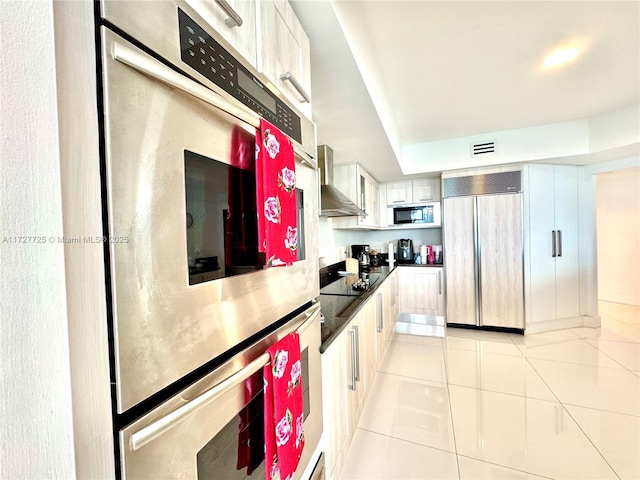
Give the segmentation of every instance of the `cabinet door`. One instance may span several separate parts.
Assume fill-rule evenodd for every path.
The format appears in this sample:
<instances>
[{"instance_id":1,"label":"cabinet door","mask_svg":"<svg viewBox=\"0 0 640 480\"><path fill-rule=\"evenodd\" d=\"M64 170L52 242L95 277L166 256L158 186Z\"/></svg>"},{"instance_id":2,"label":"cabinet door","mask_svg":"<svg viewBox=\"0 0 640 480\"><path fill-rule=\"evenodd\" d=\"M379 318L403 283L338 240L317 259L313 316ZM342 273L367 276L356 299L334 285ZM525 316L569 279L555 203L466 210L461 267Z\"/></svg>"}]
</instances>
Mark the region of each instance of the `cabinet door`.
<instances>
[{"instance_id":1,"label":"cabinet door","mask_svg":"<svg viewBox=\"0 0 640 480\"><path fill-rule=\"evenodd\" d=\"M447 294L446 307L446 315L448 323L468 325L476 325L475 253L474 232L474 197L461 197L457 198L444 199L444 235L446 263L446 290Z\"/></svg>"},{"instance_id":2,"label":"cabinet door","mask_svg":"<svg viewBox=\"0 0 640 480\"><path fill-rule=\"evenodd\" d=\"M477 215L480 259L481 317L483 326L506 327L524 329L523 251L522 194L510 194L508 195L491 195L478 197L478 211Z\"/></svg>"},{"instance_id":3,"label":"cabinet door","mask_svg":"<svg viewBox=\"0 0 640 480\"><path fill-rule=\"evenodd\" d=\"M242 26L236 26L230 19L229 15L215 2L208 0L187 0L187 3L206 21L233 47L247 60L255 67L257 62L256 19L256 4L255 0L227 0L230 6L242 20Z\"/></svg>"},{"instance_id":4,"label":"cabinet door","mask_svg":"<svg viewBox=\"0 0 640 480\"><path fill-rule=\"evenodd\" d=\"M580 294L579 289L578 213L578 201L577 168L572 166L554 166L554 197L555 227L557 238L557 255L555 259L555 280L556 288L555 303L556 309L555 318L579 317Z\"/></svg>"},{"instance_id":5,"label":"cabinet door","mask_svg":"<svg viewBox=\"0 0 640 480\"><path fill-rule=\"evenodd\" d=\"M412 181L405 181L403 182L398 182L387 184L387 204L391 206L395 204L411 203L413 198L412 187Z\"/></svg>"},{"instance_id":6,"label":"cabinet door","mask_svg":"<svg viewBox=\"0 0 640 480\"><path fill-rule=\"evenodd\" d=\"M430 315L443 315L442 278L442 269L437 267L408 267L401 269L399 274L400 288L400 308L403 313L408 313Z\"/></svg>"},{"instance_id":7,"label":"cabinet door","mask_svg":"<svg viewBox=\"0 0 640 480\"><path fill-rule=\"evenodd\" d=\"M419 203L433 201L435 194L435 190L434 185L435 181L431 179L422 179L412 181L413 203Z\"/></svg>"},{"instance_id":8,"label":"cabinet door","mask_svg":"<svg viewBox=\"0 0 640 480\"><path fill-rule=\"evenodd\" d=\"M351 381L351 338L346 330L341 333L321 356L322 364L323 399L323 427L326 438L325 446L326 464L327 472L332 473L336 467L342 463L343 454L346 447L350 431L352 419L348 408L351 393L348 389Z\"/></svg>"},{"instance_id":9,"label":"cabinet door","mask_svg":"<svg viewBox=\"0 0 640 480\"><path fill-rule=\"evenodd\" d=\"M379 224L378 201L378 190L375 181L367 174L358 168L360 172L359 176L360 186L360 208L368 215L359 217L359 224L365 226L377 227Z\"/></svg>"},{"instance_id":10,"label":"cabinet door","mask_svg":"<svg viewBox=\"0 0 640 480\"><path fill-rule=\"evenodd\" d=\"M287 0L261 0L259 4L261 49L258 64L259 68L288 99L299 110L309 118L311 118L311 104L302 99L302 95L295 87L291 81L282 79L282 75L290 73L301 86L306 93L310 95L310 54L309 41L300 23Z\"/></svg>"},{"instance_id":11,"label":"cabinet door","mask_svg":"<svg viewBox=\"0 0 640 480\"><path fill-rule=\"evenodd\" d=\"M528 186L526 193L529 199L529 231L528 235L530 260L529 261L528 287L530 298L528 309L530 308L530 316L529 321L542 321L556 318L556 289L555 270L556 266L553 243L555 227L555 208L554 167L550 165L529 165L528 170Z\"/></svg>"}]
</instances>

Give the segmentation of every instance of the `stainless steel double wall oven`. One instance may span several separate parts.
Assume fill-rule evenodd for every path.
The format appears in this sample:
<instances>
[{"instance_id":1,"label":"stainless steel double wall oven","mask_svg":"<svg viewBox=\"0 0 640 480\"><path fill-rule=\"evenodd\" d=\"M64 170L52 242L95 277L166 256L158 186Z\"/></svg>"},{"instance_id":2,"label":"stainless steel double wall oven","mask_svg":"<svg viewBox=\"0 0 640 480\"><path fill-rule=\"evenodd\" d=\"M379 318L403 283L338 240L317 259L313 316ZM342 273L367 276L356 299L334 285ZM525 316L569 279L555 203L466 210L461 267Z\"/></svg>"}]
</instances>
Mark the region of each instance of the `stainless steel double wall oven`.
<instances>
[{"instance_id":1,"label":"stainless steel double wall oven","mask_svg":"<svg viewBox=\"0 0 640 480\"><path fill-rule=\"evenodd\" d=\"M301 328L306 377L307 442L303 462L308 461L321 436L321 409L319 307L312 302L319 295L317 258L318 175L316 168L315 126L279 95L265 87L268 81L250 65L204 20L210 13L196 8L217 8L215 4L174 1L103 1L96 5L101 53L104 148L105 225L109 236L124 240L107 246L112 337L112 379L114 395L114 420L118 439L121 477L235 478L217 469L211 458L222 455L213 439L231 431L260 393L246 394L246 385L260 369L265 348L292 330ZM293 140L296 159L299 237L301 243L297 261L290 267L267 268L257 245L254 154L255 132L261 116L277 126Z\"/></svg>"}]
</instances>

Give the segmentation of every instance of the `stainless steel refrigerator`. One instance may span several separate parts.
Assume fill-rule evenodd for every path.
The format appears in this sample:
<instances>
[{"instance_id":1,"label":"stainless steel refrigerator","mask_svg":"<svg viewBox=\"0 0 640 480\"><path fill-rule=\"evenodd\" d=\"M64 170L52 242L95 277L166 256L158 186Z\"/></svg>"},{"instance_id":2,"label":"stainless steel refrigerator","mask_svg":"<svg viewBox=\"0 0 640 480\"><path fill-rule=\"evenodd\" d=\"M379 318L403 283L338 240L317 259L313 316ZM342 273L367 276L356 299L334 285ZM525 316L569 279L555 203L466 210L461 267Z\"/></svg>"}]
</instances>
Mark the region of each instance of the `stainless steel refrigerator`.
<instances>
[{"instance_id":1,"label":"stainless steel refrigerator","mask_svg":"<svg viewBox=\"0 0 640 480\"><path fill-rule=\"evenodd\" d=\"M481 175L443 178L444 204L444 241L446 281L447 325L469 325L481 327L497 327L524 330L523 233L523 207L521 171L515 171Z\"/></svg>"}]
</instances>

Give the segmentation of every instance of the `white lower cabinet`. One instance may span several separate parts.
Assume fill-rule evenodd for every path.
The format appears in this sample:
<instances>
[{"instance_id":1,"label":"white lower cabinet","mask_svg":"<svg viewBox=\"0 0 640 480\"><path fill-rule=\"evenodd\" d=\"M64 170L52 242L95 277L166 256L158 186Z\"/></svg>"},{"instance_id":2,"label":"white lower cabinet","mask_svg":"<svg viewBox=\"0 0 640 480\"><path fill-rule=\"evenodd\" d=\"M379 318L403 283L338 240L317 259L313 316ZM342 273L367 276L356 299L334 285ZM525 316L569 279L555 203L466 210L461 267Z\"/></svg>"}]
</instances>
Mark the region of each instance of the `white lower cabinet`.
<instances>
[{"instance_id":1,"label":"white lower cabinet","mask_svg":"<svg viewBox=\"0 0 640 480\"><path fill-rule=\"evenodd\" d=\"M393 325L389 318L390 307L392 300L390 294L393 275L389 277L380 285L355 316L322 355L323 407L326 465L327 479L337 478L340 472L368 394L374 380L378 362L382 357L387 340Z\"/></svg>"},{"instance_id":2,"label":"white lower cabinet","mask_svg":"<svg viewBox=\"0 0 640 480\"><path fill-rule=\"evenodd\" d=\"M344 459L344 455L353 435L352 425L353 421L350 409L352 397L352 374L354 366L352 359L352 334L351 327L346 327L322 355L323 413L323 425L325 445L326 466L327 478L333 478L334 473L340 470Z\"/></svg>"},{"instance_id":3,"label":"white lower cabinet","mask_svg":"<svg viewBox=\"0 0 640 480\"><path fill-rule=\"evenodd\" d=\"M398 276L400 296L400 309L401 313L420 314L438 316L445 316L444 275L443 267L398 267Z\"/></svg>"}]
</instances>

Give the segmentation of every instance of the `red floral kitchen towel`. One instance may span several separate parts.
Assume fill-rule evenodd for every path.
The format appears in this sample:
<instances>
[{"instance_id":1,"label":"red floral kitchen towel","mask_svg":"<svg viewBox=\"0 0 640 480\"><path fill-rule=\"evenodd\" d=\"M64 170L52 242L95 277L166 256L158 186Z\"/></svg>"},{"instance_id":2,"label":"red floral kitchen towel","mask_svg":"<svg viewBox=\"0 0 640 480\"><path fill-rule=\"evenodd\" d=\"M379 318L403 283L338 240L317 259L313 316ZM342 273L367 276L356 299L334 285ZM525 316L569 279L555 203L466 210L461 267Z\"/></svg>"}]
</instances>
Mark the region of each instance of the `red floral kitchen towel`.
<instances>
[{"instance_id":1,"label":"red floral kitchen towel","mask_svg":"<svg viewBox=\"0 0 640 480\"><path fill-rule=\"evenodd\" d=\"M256 133L256 183L258 218L258 231L259 251L266 253L267 267L291 265L297 258L297 217L295 159L292 145L288 138L278 129L264 120L261 120L261 127Z\"/></svg>"},{"instance_id":2,"label":"red floral kitchen towel","mask_svg":"<svg viewBox=\"0 0 640 480\"><path fill-rule=\"evenodd\" d=\"M289 480L293 478L304 446L304 423L303 402L302 372L299 335L295 332L288 335L267 350L270 356L270 360L264 368L265 467L266 480Z\"/></svg>"}]
</instances>

